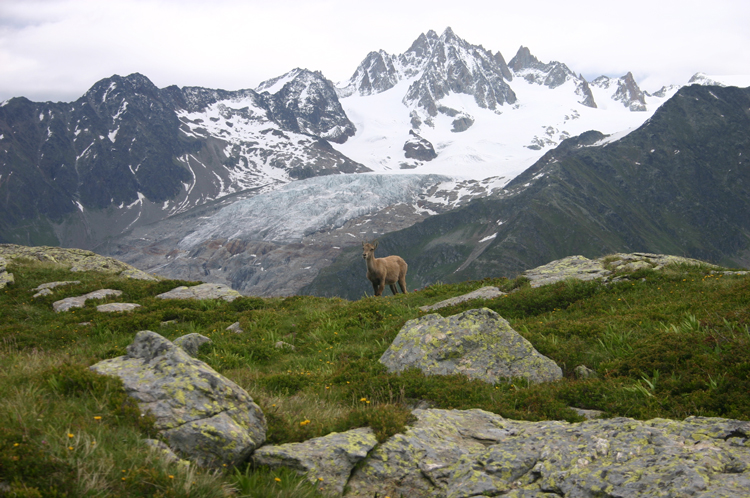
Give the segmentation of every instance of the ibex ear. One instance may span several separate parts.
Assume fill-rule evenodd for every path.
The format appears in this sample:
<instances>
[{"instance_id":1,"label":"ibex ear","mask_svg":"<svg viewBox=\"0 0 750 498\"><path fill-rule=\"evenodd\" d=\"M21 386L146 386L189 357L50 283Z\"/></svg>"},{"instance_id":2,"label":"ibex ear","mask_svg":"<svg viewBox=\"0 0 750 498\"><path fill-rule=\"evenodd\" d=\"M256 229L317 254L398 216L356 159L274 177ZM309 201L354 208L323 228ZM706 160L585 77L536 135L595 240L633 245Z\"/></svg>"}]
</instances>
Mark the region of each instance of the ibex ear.
<instances>
[{"instance_id":1,"label":"ibex ear","mask_svg":"<svg viewBox=\"0 0 750 498\"><path fill-rule=\"evenodd\" d=\"M378 241L376 241L375 240L373 249L376 249L378 246Z\"/></svg>"}]
</instances>

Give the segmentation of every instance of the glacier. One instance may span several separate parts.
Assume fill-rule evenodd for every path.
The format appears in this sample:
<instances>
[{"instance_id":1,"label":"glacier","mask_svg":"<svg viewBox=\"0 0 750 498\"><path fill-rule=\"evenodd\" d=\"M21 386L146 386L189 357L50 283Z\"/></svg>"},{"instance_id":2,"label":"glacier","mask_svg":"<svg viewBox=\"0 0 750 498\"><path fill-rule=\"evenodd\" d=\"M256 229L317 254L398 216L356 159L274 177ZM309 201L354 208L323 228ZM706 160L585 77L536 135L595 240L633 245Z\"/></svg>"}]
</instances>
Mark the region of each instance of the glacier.
<instances>
[{"instance_id":1,"label":"glacier","mask_svg":"<svg viewBox=\"0 0 750 498\"><path fill-rule=\"evenodd\" d=\"M197 229L180 240L179 249L188 250L208 240L224 239L229 240L235 239L284 243L296 242L307 236L319 231L339 228L349 220L379 211L389 206L401 204L416 205L419 200L426 200L429 187L450 181L449 177L438 175L416 175L359 174L355 175L331 175L292 182L278 189L235 202L223 208L202 222Z\"/></svg>"}]
</instances>

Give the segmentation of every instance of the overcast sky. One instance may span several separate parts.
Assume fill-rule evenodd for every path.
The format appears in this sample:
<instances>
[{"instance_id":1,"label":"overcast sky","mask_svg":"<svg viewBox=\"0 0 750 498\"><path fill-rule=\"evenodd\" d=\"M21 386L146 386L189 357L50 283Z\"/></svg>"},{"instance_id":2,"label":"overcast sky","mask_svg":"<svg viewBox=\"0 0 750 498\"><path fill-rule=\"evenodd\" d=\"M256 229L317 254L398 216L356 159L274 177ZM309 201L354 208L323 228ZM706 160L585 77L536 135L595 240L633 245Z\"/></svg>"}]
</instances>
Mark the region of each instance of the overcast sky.
<instances>
[{"instance_id":1,"label":"overcast sky","mask_svg":"<svg viewBox=\"0 0 750 498\"><path fill-rule=\"evenodd\" d=\"M200 86L230 90L256 87L260 82L299 67L318 70L335 83L349 78L368 52L381 49L397 54L404 52L421 33L433 29L439 34L448 26L469 42L503 54L508 62L522 44L543 62L559 60L591 80L599 75L620 76L631 70L642 88L653 91L665 84L684 84L696 71L714 75L750 75L750 0L567 0L448 0L411 1L305 0L0 0L0 100L22 95L36 101L73 101L101 78L140 72L159 86Z\"/></svg>"}]
</instances>

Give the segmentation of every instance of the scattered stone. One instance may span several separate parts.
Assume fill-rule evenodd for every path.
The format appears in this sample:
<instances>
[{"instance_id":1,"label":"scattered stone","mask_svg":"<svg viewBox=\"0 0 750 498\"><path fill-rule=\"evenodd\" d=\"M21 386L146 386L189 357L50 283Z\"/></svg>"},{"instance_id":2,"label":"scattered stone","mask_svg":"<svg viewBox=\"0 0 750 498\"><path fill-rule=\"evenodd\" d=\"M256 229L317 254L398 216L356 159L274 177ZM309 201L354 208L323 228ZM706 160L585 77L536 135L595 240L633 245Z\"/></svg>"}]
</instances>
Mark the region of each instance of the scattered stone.
<instances>
[{"instance_id":1,"label":"scattered stone","mask_svg":"<svg viewBox=\"0 0 750 498\"><path fill-rule=\"evenodd\" d=\"M481 308L445 318L437 314L433 314L407 321L391 345L379 361L387 367L389 372L397 372L412 368L418 368L428 375L442 375L461 374L490 383L495 383L518 377L522 377L533 383L553 381L562 378L562 370L550 359L542 355L524 338L509 326L508 322L490 309Z\"/></svg>"},{"instance_id":2,"label":"scattered stone","mask_svg":"<svg viewBox=\"0 0 750 498\"><path fill-rule=\"evenodd\" d=\"M178 320L174 319L173 320L169 320L160 322L160 326L166 326L173 325L178 323Z\"/></svg>"},{"instance_id":3,"label":"scattered stone","mask_svg":"<svg viewBox=\"0 0 750 498\"><path fill-rule=\"evenodd\" d=\"M223 299L230 302L239 297L242 297L240 293L223 284L204 283L196 286L190 287L182 286L156 296L157 298L166 299L195 299L199 300L208 299Z\"/></svg>"},{"instance_id":4,"label":"scattered stone","mask_svg":"<svg viewBox=\"0 0 750 498\"><path fill-rule=\"evenodd\" d=\"M36 298L43 297L50 295L54 294L53 293L50 289L46 288L44 288L32 296L32 298Z\"/></svg>"},{"instance_id":5,"label":"scattered stone","mask_svg":"<svg viewBox=\"0 0 750 498\"><path fill-rule=\"evenodd\" d=\"M277 341L274 346L278 349L285 349L283 348L290 349L292 352L296 349L294 345L287 343L283 341Z\"/></svg>"},{"instance_id":6,"label":"scattered stone","mask_svg":"<svg viewBox=\"0 0 750 498\"><path fill-rule=\"evenodd\" d=\"M627 418L601 419L572 424L561 421L530 422L508 420L483 410L413 410L418 421L401 434L397 434L373 449L366 460L357 466L347 484L347 498L360 498L378 496L404 496L409 498L503 496L519 498L606 496L628 498L648 496L721 497L750 497L750 422L715 418L691 417L682 422L662 419L640 421Z\"/></svg>"},{"instance_id":7,"label":"scattered stone","mask_svg":"<svg viewBox=\"0 0 750 498\"><path fill-rule=\"evenodd\" d=\"M750 271L725 271L717 272L713 271L710 273L719 273L725 275L732 275L741 276L750 275Z\"/></svg>"},{"instance_id":8,"label":"scattered stone","mask_svg":"<svg viewBox=\"0 0 750 498\"><path fill-rule=\"evenodd\" d=\"M108 303L110 304L97 305L97 311L102 312L124 312L131 311L142 306L140 304L130 303Z\"/></svg>"},{"instance_id":9,"label":"scattered stone","mask_svg":"<svg viewBox=\"0 0 750 498\"><path fill-rule=\"evenodd\" d=\"M240 322L235 322L226 328L227 331L229 331L240 334L240 333L244 333L244 331L240 326Z\"/></svg>"},{"instance_id":10,"label":"scattered stone","mask_svg":"<svg viewBox=\"0 0 750 498\"><path fill-rule=\"evenodd\" d=\"M582 379L594 378L598 376L595 371L589 368L584 365L579 365L574 369L574 373L577 378Z\"/></svg>"},{"instance_id":11,"label":"scattered stone","mask_svg":"<svg viewBox=\"0 0 750 498\"><path fill-rule=\"evenodd\" d=\"M360 428L341 433L332 433L322 437L311 439L301 443L291 443L275 446L264 446L255 451L252 458L255 465L266 465L272 468L285 467L293 469L321 488L324 492L340 496L355 466L366 457L370 450L376 445L377 441L370 428Z\"/></svg>"},{"instance_id":12,"label":"scattered stone","mask_svg":"<svg viewBox=\"0 0 750 498\"><path fill-rule=\"evenodd\" d=\"M431 311L445 307L455 305L473 299L493 299L500 296L505 295L505 293L501 291L496 287L492 286L486 286L461 296L455 297L430 305L423 306L419 308L422 311Z\"/></svg>"},{"instance_id":13,"label":"scattered stone","mask_svg":"<svg viewBox=\"0 0 750 498\"><path fill-rule=\"evenodd\" d=\"M263 413L244 389L216 372L208 365L190 356L185 350L152 331L145 330L137 333L125 356L101 361L89 368L101 374L117 376L122 379L126 392L138 401L142 413L150 412L156 419L155 426L171 449L179 456L206 467L230 466L245 461L255 449L265 441L266 423Z\"/></svg>"},{"instance_id":14,"label":"scattered stone","mask_svg":"<svg viewBox=\"0 0 750 498\"><path fill-rule=\"evenodd\" d=\"M92 324L92 322L91 322L85 321L87 322L80 322L76 325L83 326L91 326Z\"/></svg>"},{"instance_id":15,"label":"scattered stone","mask_svg":"<svg viewBox=\"0 0 750 498\"><path fill-rule=\"evenodd\" d=\"M200 346L206 343L212 344L211 339L198 333L190 333L178 338L173 341L174 344L180 347L193 357L197 357Z\"/></svg>"},{"instance_id":16,"label":"scattered stone","mask_svg":"<svg viewBox=\"0 0 750 498\"><path fill-rule=\"evenodd\" d=\"M77 297L71 297L60 300L53 303L53 310L56 312L62 312L67 311L73 308L80 308L84 307L86 301L90 299L103 299L107 297L114 296L116 297L121 295L123 291L110 289L102 289Z\"/></svg>"},{"instance_id":17,"label":"scattered stone","mask_svg":"<svg viewBox=\"0 0 750 498\"><path fill-rule=\"evenodd\" d=\"M582 409L574 407L568 407L579 415L589 420L595 419L601 417L604 413L603 411L597 410Z\"/></svg>"},{"instance_id":18,"label":"scattered stone","mask_svg":"<svg viewBox=\"0 0 750 498\"><path fill-rule=\"evenodd\" d=\"M31 292L35 291L39 291L53 289L60 286L72 285L76 285L82 283L79 281L57 281L51 282L41 284L35 288L30 290Z\"/></svg>"}]
</instances>

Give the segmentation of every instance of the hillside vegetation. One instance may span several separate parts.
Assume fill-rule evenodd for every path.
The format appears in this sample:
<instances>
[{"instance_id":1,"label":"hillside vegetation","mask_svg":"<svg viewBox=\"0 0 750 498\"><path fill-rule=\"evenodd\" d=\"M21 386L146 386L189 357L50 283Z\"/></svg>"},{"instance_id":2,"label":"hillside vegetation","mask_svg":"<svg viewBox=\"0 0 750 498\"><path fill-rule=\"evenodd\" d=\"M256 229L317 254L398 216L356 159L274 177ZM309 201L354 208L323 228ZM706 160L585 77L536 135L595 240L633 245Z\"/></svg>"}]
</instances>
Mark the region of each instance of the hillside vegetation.
<instances>
[{"instance_id":1,"label":"hillside vegetation","mask_svg":"<svg viewBox=\"0 0 750 498\"><path fill-rule=\"evenodd\" d=\"M142 442L155 434L150 417L127 398L118 379L97 376L86 368L103 359L122 355L138 330L150 329L170 339L195 331L213 340L201 348L198 358L246 389L268 417L268 444L297 441L362 426L371 426L380 440L404 429L414 406L463 409L480 408L512 419L582 421L570 407L600 410L608 417L681 419L693 415L749 420L750 408L750 276L717 273L707 266L670 266L660 271L640 270L615 283L568 281L532 289L524 278L437 284L407 295L350 300L304 296L265 299L245 296L230 303L219 301L158 300L154 296L189 281L138 281L92 272L72 273L56 264L17 260L8 267L16 281L0 292L0 495L32 496L320 496L313 487L291 472L243 467L206 471L187 464L166 464ZM438 310L444 317L483 305L496 311L545 355L562 367L565 376L560 382L532 385L520 380L492 385L458 376L425 376L416 370L390 375L378 361L406 321L424 315L417 307L465 293L485 285L495 285L510 294L490 301L472 301ZM91 300L83 309L56 314L52 310L53 301L103 288L123 290L117 301L139 303L142 307L130 313L99 313ZM33 299L30 290L44 282L80 279L80 284L55 288L53 295ZM573 371L582 364L596 371L596 378L578 379ZM244 332L239 334L224 329L238 320ZM275 347L280 340L294 347Z\"/></svg>"}]
</instances>

